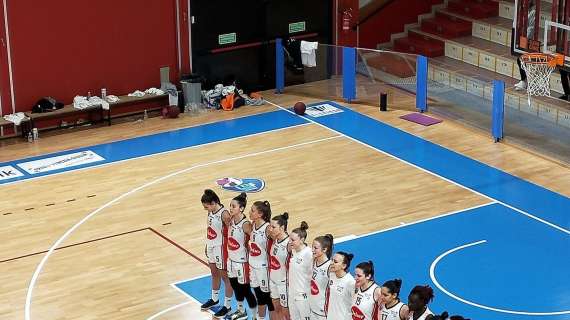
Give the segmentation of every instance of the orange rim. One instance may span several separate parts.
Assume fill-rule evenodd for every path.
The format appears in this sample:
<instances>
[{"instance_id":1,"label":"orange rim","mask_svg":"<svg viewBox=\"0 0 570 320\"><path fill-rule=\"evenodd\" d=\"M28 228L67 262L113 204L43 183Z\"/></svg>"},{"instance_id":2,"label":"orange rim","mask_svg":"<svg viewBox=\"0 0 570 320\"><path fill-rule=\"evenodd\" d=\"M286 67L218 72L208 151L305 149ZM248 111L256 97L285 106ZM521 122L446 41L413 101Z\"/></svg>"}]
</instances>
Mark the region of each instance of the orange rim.
<instances>
[{"instance_id":1,"label":"orange rim","mask_svg":"<svg viewBox=\"0 0 570 320\"><path fill-rule=\"evenodd\" d=\"M528 53L521 56L521 61L525 63L525 64L546 65L553 67L559 66L564 64L564 56L560 54L555 54L553 55L541 53Z\"/></svg>"}]
</instances>

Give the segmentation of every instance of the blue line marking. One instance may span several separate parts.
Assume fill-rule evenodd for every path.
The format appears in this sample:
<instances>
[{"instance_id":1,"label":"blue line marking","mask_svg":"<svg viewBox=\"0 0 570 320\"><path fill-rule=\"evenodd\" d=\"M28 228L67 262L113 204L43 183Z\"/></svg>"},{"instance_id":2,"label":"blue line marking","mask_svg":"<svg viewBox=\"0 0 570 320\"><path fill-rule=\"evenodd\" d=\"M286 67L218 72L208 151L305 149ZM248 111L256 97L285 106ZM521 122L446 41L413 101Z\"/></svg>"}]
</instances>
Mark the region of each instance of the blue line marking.
<instances>
[{"instance_id":1,"label":"blue line marking","mask_svg":"<svg viewBox=\"0 0 570 320\"><path fill-rule=\"evenodd\" d=\"M504 172L433 143L420 138L361 114L333 102L326 102L343 110L342 112L312 119L316 122L415 165L497 200L534 215L570 231L570 199L564 196Z\"/></svg>"},{"instance_id":2,"label":"blue line marking","mask_svg":"<svg viewBox=\"0 0 570 320\"><path fill-rule=\"evenodd\" d=\"M22 172L24 176L0 181L0 185L19 180L23 180L62 172L135 158L220 141L289 127L306 123L306 121L285 111L279 110L240 118L166 132L114 142L33 157L4 163L0 163L0 167L11 166ZM35 174L30 174L20 168L16 164L30 161L37 160L84 151L90 150L103 157L103 161Z\"/></svg>"}]
</instances>

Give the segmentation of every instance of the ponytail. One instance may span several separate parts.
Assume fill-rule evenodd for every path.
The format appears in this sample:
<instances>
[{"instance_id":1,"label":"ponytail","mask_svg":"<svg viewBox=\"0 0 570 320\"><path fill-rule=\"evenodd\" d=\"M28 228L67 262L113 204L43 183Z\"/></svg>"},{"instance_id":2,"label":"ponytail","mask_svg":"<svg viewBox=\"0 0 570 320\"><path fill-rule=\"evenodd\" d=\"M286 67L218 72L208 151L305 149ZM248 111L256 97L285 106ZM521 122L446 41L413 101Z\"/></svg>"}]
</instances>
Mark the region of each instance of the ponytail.
<instances>
[{"instance_id":1,"label":"ponytail","mask_svg":"<svg viewBox=\"0 0 570 320\"><path fill-rule=\"evenodd\" d=\"M221 205L221 202L218 196L214 191L210 189L206 189L203 194L201 198L201 202L204 204L208 204L215 203Z\"/></svg>"},{"instance_id":2,"label":"ponytail","mask_svg":"<svg viewBox=\"0 0 570 320\"><path fill-rule=\"evenodd\" d=\"M302 221L300 225L300 227L295 228L292 232L298 235L301 239L305 240L307 237L307 231L309 227L307 223L308 222Z\"/></svg>"}]
</instances>

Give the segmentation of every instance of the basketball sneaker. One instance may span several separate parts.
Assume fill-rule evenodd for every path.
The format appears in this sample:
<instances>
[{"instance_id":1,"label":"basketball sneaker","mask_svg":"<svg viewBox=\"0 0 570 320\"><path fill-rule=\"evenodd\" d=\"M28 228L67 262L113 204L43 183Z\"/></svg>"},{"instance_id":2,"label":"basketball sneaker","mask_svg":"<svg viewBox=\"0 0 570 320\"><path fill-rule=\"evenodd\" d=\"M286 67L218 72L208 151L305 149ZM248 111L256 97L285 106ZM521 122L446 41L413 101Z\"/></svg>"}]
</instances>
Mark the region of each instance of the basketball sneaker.
<instances>
[{"instance_id":1,"label":"basketball sneaker","mask_svg":"<svg viewBox=\"0 0 570 320\"><path fill-rule=\"evenodd\" d=\"M228 314L231 309L232 308L228 308L224 306L220 308L214 315L215 318L222 319Z\"/></svg>"},{"instance_id":2,"label":"basketball sneaker","mask_svg":"<svg viewBox=\"0 0 570 320\"><path fill-rule=\"evenodd\" d=\"M520 81L514 86L516 91L522 91L526 89L527 88L527 84L526 82L521 80L522 81Z\"/></svg>"},{"instance_id":3,"label":"basketball sneaker","mask_svg":"<svg viewBox=\"0 0 570 320\"><path fill-rule=\"evenodd\" d=\"M225 317L225 320L247 320L248 318L248 316L246 312L245 311L235 310L237 311Z\"/></svg>"},{"instance_id":4,"label":"basketball sneaker","mask_svg":"<svg viewBox=\"0 0 570 320\"><path fill-rule=\"evenodd\" d=\"M219 303L219 301L214 301L211 299L210 299L205 302L205 303L201 305L201 310L204 311L211 309L213 307Z\"/></svg>"}]
</instances>

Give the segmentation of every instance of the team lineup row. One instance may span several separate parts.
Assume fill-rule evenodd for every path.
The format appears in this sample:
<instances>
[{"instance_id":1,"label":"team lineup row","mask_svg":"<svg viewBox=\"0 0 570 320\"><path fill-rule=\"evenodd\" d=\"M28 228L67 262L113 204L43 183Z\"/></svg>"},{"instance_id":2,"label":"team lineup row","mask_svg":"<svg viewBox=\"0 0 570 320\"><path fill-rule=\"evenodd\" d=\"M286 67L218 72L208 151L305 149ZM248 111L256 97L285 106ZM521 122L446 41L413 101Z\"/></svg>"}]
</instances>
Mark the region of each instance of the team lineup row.
<instances>
[{"instance_id":1,"label":"team lineup row","mask_svg":"<svg viewBox=\"0 0 570 320\"><path fill-rule=\"evenodd\" d=\"M201 198L202 205L208 213L206 245L206 253L212 277L212 297L200 307L205 311L218 305L221 284L224 280L225 292L224 303L213 316L220 319L240 320L249 318L244 306L246 300L254 320L265 320L269 310L271 320L424 320L447 319L447 313L437 317L427 308L434 295L430 286L415 286L408 296L408 304L404 304L399 297L402 281L398 279L387 281L381 286L374 281L374 266L372 261L362 262L356 265L354 276L348 272L353 255L345 252L333 252L333 236L329 234L316 237L310 246L306 244L308 225L304 220L299 226L288 233L288 212L272 217L270 203L266 201L255 201L249 212L249 221L244 212L247 204L247 196L244 192L232 199L228 210L224 207L214 190L206 189ZM237 310L231 312L231 299L234 294L237 302ZM453 320L464 318L457 316Z\"/></svg>"}]
</instances>

